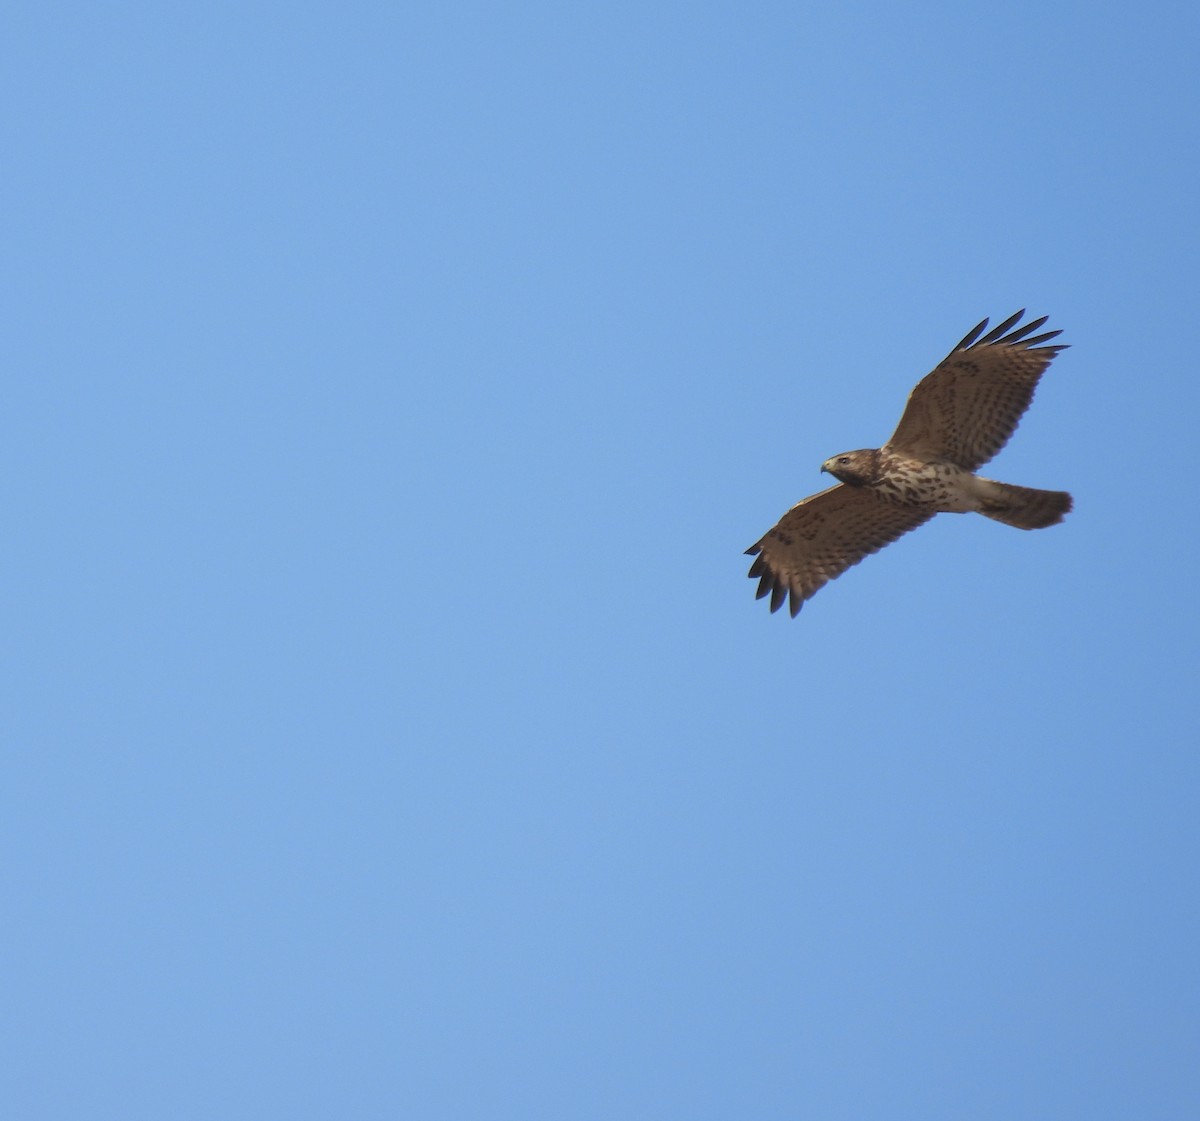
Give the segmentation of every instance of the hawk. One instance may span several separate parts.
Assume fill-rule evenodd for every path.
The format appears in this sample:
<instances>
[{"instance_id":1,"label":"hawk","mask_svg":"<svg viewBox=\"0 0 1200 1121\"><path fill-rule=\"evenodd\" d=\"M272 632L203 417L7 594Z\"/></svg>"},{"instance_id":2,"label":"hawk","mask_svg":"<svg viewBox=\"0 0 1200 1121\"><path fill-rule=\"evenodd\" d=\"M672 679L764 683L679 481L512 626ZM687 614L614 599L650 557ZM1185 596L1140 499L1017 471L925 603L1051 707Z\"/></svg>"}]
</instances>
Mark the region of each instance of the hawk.
<instances>
[{"instance_id":1,"label":"hawk","mask_svg":"<svg viewBox=\"0 0 1200 1121\"><path fill-rule=\"evenodd\" d=\"M896 431L882 448L846 452L827 459L820 469L838 479L838 484L806 499L790 509L765 536L745 552L756 557L747 575L760 580L755 598L769 596L772 613L788 598L791 616L828 581L941 512L974 512L1021 529L1039 529L1059 523L1073 506L1069 493L1020 487L983 478L974 473L1005 445L1030 403L1040 377L1065 344L1045 345L1062 331L1034 334L1049 318L1043 317L1014 330L1024 314L1024 308L984 335L986 318L962 339L947 357L912 390Z\"/></svg>"}]
</instances>

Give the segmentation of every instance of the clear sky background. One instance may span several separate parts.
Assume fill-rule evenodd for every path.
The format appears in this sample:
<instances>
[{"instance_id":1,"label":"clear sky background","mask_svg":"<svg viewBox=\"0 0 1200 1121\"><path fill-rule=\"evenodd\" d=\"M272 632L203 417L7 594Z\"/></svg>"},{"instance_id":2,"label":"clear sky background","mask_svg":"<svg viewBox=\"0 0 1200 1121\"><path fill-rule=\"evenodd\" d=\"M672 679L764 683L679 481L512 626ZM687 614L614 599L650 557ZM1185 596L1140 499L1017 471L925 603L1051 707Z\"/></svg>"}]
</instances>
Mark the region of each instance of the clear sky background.
<instances>
[{"instance_id":1,"label":"clear sky background","mask_svg":"<svg viewBox=\"0 0 1200 1121\"><path fill-rule=\"evenodd\" d=\"M1200 770L1197 644L1198 21L1194 5L779 3L13 3L2 16L2 633L0 795L1 1114L22 1121L289 1121L336 1118L494 1121L1172 1119L1200 1116ZM1075 493L1076 510L1061 527L1027 534L975 517L942 517L826 587L794 621L755 602L743 552L793 503L823 486L822 459L888 437L908 391L975 322L1028 306L1069 342L991 476Z\"/></svg>"}]
</instances>

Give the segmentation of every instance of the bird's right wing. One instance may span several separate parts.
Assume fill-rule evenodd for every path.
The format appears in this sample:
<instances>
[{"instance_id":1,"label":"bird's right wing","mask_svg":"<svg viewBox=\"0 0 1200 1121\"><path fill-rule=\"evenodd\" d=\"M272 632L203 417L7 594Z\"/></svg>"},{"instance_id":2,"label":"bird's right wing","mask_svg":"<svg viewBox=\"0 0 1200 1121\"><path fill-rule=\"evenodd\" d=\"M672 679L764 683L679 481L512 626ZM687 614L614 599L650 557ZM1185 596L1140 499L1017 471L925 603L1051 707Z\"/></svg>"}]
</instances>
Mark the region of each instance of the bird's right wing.
<instances>
[{"instance_id":1,"label":"bird's right wing","mask_svg":"<svg viewBox=\"0 0 1200 1121\"><path fill-rule=\"evenodd\" d=\"M794 618L809 597L845 570L930 519L934 512L924 509L892 505L879 498L869 489L839 484L806 499L791 509L763 538L745 552L756 557L747 575L760 581L755 598L771 595L770 611L774 612L790 597L789 611Z\"/></svg>"}]
</instances>

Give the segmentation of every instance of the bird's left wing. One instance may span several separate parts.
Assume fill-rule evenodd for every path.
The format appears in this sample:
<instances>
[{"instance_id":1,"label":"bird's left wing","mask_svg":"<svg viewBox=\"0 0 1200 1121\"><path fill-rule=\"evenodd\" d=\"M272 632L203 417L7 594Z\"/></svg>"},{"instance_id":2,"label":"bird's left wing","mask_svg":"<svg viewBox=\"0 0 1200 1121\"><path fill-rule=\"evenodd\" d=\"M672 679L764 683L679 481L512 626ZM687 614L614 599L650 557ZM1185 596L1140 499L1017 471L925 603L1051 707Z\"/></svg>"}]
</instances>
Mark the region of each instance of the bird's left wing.
<instances>
[{"instance_id":1,"label":"bird's left wing","mask_svg":"<svg viewBox=\"0 0 1200 1121\"><path fill-rule=\"evenodd\" d=\"M760 581L755 598L771 595L770 611L774 612L790 597L789 611L794 618L809 597L844 571L934 516L932 511L889 504L868 489L839 484L806 499L788 511L774 528L745 552L756 557L747 575Z\"/></svg>"},{"instance_id":2,"label":"bird's left wing","mask_svg":"<svg viewBox=\"0 0 1200 1121\"><path fill-rule=\"evenodd\" d=\"M1006 444L1030 403L1040 377L1065 344L1041 345L1058 336L1060 331L1033 334L1048 320L1045 316L1013 330L1024 314L1023 309L984 335L989 320L985 319L956 346L949 355L912 390L899 424L886 448L922 460L946 459L973 473Z\"/></svg>"}]
</instances>

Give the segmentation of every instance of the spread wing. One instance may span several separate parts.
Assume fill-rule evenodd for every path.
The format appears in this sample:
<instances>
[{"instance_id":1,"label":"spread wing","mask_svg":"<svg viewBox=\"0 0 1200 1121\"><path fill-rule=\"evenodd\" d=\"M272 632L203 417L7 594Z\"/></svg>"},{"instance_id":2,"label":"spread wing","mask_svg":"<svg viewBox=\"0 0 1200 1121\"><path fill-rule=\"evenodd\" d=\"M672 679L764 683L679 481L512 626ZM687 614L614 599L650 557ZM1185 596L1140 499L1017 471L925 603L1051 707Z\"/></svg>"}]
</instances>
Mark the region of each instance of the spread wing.
<instances>
[{"instance_id":1,"label":"spread wing","mask_svg":"<svg viewBox=\"0 0 1200 1121\"><path fill-rule=\"evenodd\" d=\"M760 580L756 599L771 594L771 612L775 612L790 595L790 613L794 618L806 600L827 582L933 516L931 511L889 504L876 497L870 490L839 484L806 499L791 509L762 539L745 552L757 555L747 575Z\"/></svg>"},{"instance_id":2,"label":"spread wing","mask_svg":"<svg viewBox=\"0 0 1200 1121\"><path fill-rule=\"evenodd\" d=\"M985 319L928 375L912 390L899 425L885 447L923 460L945 459L973 472L993 457L1007 442L1030 403L1040 377L1064 345L1039 345L1060 335L1060 330L1033 335L1047 320L1046 316L1011 331L1025 313L1023 309L980 338L989 321Z\"/></svg>"}]
</instances>

